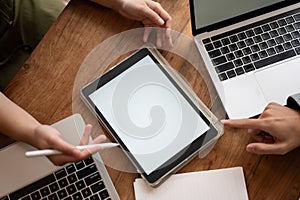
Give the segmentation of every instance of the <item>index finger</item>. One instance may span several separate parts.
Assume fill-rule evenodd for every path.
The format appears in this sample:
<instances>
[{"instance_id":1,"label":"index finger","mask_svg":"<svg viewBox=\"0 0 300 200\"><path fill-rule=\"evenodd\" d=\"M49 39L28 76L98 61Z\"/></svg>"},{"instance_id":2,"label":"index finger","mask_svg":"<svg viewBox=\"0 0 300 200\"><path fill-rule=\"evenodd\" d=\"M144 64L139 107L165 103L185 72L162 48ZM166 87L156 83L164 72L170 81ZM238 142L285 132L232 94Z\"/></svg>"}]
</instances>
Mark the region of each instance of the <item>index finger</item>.
<instances>
[{"instance_id":1,"label":"index finger","mask_svg":"<svg viewBox=\"0 0 300 200\"><path fill-rule=\"evenodd\" d=\"M221 121L224 125L236 128L253 129L265 130L266 127L265 124L262 120L258 119L238 119L236 120L221 120Z\"/></svg>"}]
</instances>

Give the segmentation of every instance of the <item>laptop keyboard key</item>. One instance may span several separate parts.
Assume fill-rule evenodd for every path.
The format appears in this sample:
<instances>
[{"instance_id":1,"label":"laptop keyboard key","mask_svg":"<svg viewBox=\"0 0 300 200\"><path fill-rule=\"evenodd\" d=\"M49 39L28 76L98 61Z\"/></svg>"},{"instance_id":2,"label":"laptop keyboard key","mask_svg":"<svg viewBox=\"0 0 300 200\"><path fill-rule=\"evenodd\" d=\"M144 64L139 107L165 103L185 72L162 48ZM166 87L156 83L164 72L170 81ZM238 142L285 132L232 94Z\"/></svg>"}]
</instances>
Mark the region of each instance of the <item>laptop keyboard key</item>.
<instances>
[{"instance_id":1,"label":"laptop keyboard key","mask_svg":"<svg viewBox=\"0 0 300 200\"><path fill-rule=\"evenodd\" d=\"M59 197L59 199L63 199L64 198L68 195L66 190L65 189L61 189L61 190L57 192L57 193Z\"/></svg>"},{"instance_id":2,"label":"laptop keyboard key","mask_svg":"<svg viewBox=\"0 0 300 200\"><path fill-rule=\"evenodd\" d=\"M218 65L222 64L226 62L227 62L227 60L225 56L221 56L219 57L212 60L212 61L215 66Z\"/></svg>"},{"instance_id":3,"label":"laptop keyboard key","mask_svg":"<svg viewBox=\"0 0 300 200\"><path fill-rule=\"evenodd\" d=\"M296 54L294 50L290 50L285 52L284 52L280 54L274 55L276 56L269 57L265 59L258 61L254 63L256 69L258 69L266 66L277 62L285 59L290 58L294 56L296 56Z\"/></svg>"},{"instance_id":4,"label":"laptop keyboard key","mask_svg":"<svg viewBox=\"0 0 300 200\"><path fill-rule=\"evenodd\" d=\"M252 53L251 49L248 47L246 48L245 48L241 51L243 51L244 55L248 55Z\"/></svg>"},{"instance_id":5,"label":"laptop keyboard key","mask_svg":"<svg viewBox=\"0 0 300 200\"><path fill-rule=\"evenodd\" d=\"M299 40L296 39L296 40L291 41L291 43L293 47L297 47L300 46L300 44Z\"/></svg>"},{"instance_id":6,"label":"laptop keyboard key","mask_svg":"<svg viewBox=\"0 0 300 200\"><path fill-rule=\"evenodd\" d=\"M91 165L77 172L77 175L78 179L81 179L92 173L97 171L97 168L95 164Z\"/></svg>"},{"instance_id":7,"label":"laptop keyboard key","mask_svg":"<svg viewBox=\"0 0 300 200\"><path fill-rule=\"evenodd\" d=\"M67 169L68 174L70 174L76 171L74 164L69 164L71 165L66 166L66 171Z\"/></svg>"},{"instance_id":8,"label":"laptop keyboard key","mask_svg":"<svg viewBox=\"0 0 300 200\"><path fill-rule=\"evenodd\" d=\"M244 66L244 68L245 72L249 72L255 70L255 69L252 63L249 64Z\"/></svg>"},{"instance_id":9,"label":"laptop keyboard key","mask_svg":"<svg viewBox=\"0 0 300 200\"><path fill-rule=\"evenodd\" d=\"M298 48L295 48L297 55L300 55L300 47L296 47Z\"/></svg>"},{"instance_id":10,"label":"laptop keyboard key","mask_svg":"<svg viewBox=\"0 0 300 200\"><path fill-rule=\"evenodd\" d=\"M223 45L225 46L229 44L230 44L230 40L227 38L225 38L221 40Z\"/></svg>"},{"instance_id":11,"label":"laptop keyboard key","mask_svg":"<svg viewBox=\"0 0 300 200\"><path fill-rule=\"evenodd\" d=\"M270 25L271 28L274 29L278 28L279 26L277 22L275 21L276 22L271 22Z\"/></svg>"},{"instance_id":12,"label":"laptop keyboard key","mask_svg":"<svg viewBox=\"0 0 300 200\"><path fill-rule=\"evenodd\" d=\"M243 40L247 38L246 34L243 32L242 32L237 35L239 39L239 40Z\"/></svg>"},{"instance_id":13,"label":"laptop keyboard key","mask_svg":"<svg viewBox=\"0 0 300 200\"><path fill-rule=\"evenodd\" d=\"M92 196L91 195L90 200L100 200L99 196L97 194Z\"/></svg>"},{"instance_id":14,"label":"laptop keyboard key","mask_svg":"<svg viewBox=\"0 0 300 200\"><path fill-rule=\"evenodd\" d=\"M279 35L283 35L287 33L286 29L283 27L279 28L278 31Z\"/></svg>"},{"instance_id":15,"label":"laptop keyboard key","mask_svg":"<svg viewBox=\"0 0 300 200\"><path fill-rule=\"evenodd\" d=\"M251 60L249 56L245 56L247 57L243 57L242 60L244 64L247 64L251 62Z\"/></svg>"},{"instance_id":16,"label":"laptop keyboard key","mask_svg":"<svg viewBox=\"0 0 300 200\"><path fill-rule=\"evenodd\" d=\"M278 53L280 53L284 51L284 49L282 45L279 45L275 47L275 51Z\"/></svg>"},{"instance_id":17,"label":"laptop keyboard key","mask_svg":"<svg viewBox=\"0 0 300 200\"><path fill-rule=\"evenodd\" d=\"M289 33L284 35L283 36L283 37L286 42L292 40L293 39L291 35Z\"/></svg>"},{"instance_id":18,"label":"laptop keyboard key","mask_svg":"<svg viewBox=\"0 0 300 200\"><path fill-rule=\"evenodd\" d=\"M66 187L68 184L67 180L68 179L64 178L58 181L60 188Z\"/></svg>"},{"instance_id":19,"label":"laptop keyboard key","mask_svg":"<svg viewBox=\"0 0 300 200\"><path fill-rule=\"evenodd\" d=\"M222 65L218 65L220 66L215 67L215 69L217 73L221 73L234 68L234 66L232 62L229 62Z\"/></svg>"},{"instance_id":20,"label":"laptop keyboard key","mask_svg":"<svg viewBox=\"0 0 300 200\"><path fill-rule=\"evenodd\" d=\"M219 77L220 81L223 81L228 79L227 75L225 73L221 73L220 75L219 73Z\"/></svg>"},{"instance_id":21,"label":"laptop keyboard key","mask_svg":"<svg viewBox=\"0 0 300 200\"><path fill-rule=\"evenodd\" d=\"M241 41L237 43L238 48L242 49L242 48L246 47L246 43L243 41Z\"/></svg>"},{"instance_id":22,"label":"laptop keyboard key","mask_svg":"<svg viewBox=\"0 0 300 200\"><path fill-rule=\"evenodd\" d=\"M230 45L229 44L229 48L231 51L235 51L239 48L238 47L235 43Z\"/></svg>"},{"instance_id":23,"label":"laptop keyboard key","mask_svg":"<svg viewBox=\"0 0 300 200\"><path fill-rule=\"evenodd\" d=\"M84 188L85 188L86 185L85 184L83 180L81 180L75 183L77 189L80 190Z\"/></svg>"},{"instance_id":24,"label":"laptop keyboard key","mask_svg":"<svg viewBox=\"0 0 300 200\"><path fill-rule=\"evenodd\" d=\"M254 31L250 29L251 30L247 30L246 32L246 36L249 37L253 37L255 35Z\"/></svg>"},{"instance_id":25,"label":"laptop keyboard key","mask_svg":"<svg viewBox=\"0 0 300 200\"><path fill-rule=\"evenodd\" d=\"M99 191L105 188L105 186L103 182L104 181L100 181L91 186L91 188L94 193Z\"/></svg>"},{"instance_id":26,"label":"laptop keyboard key","mask_svg":"<svg viewBox=\"0 0 300 200\"><path fill-rule=\"evenodd\" d=\"M259 43L262 42L262 39L260 35L256 35L258 36L253 37L253 39L255 43Z\"/></svg>"},{"instance_id":27,"label":"laptop keyboard key","mask_svg":"<svg viewBox=\"0 0 300 200\"><path fill-rule=\"evenodd\" d=\"M254 40L251 38L249 38L245 40L246 45L249 46L253 45L254 44Z\"/></svg>"},{"instance_id":28,"label":"laptop keyboard key","mask_svg":"<svg viewBox=\"0 0 300 200\"><path fill-rule=\"evenodd\" d=\"M261 59L266 58L268 56L267 52L263 50L264 51L261 51L258 53Z\"/></svg>"},{"instance_id":29,"label":"laptop keyboard key","mask_svg":"<svg viewBox=\"0 0 300 200\"><path fill-rule=\"evenodd\" d=\"M233 61L236 68L237 67L244 65L243 64L241 59L237 59Z\"/></svg>"},{"instance_id":30,"label":"laptop keyboard key","mask_svg":"<svg viewBox=\"0 0 300 200\"><path fill-rule=\"evenodd\" d=\"M57 180L61 179L61 178L66 176L67 173L64 168L61 169L55 172L55 176Z\"/></svg>"},{"instance_id":31,"label":"laptop keyboard key","mask_svg":"<svg viewBox=\"0 0 300 200\"><path fill-rule=\"evenodd\" d=\"M273 39L271 39L267 41L268 46L271 47L275 46L276 44L275 40Z\"/></svg>"},{"instance_id":32,"label":"laptop keyboard key","mask_svg":"<svg viewBox=\"0 0 300 200\"><path fill-rule=\"evenodd\" d=\"M237 42L238 41L238 37L235 35L233 35L229 37L230 41L233 43Z\"/></svg>"},{"instance_id":33,"label":"laptop keyboard key","mask_svg":"<svg viewBox=\"0 0 300 200\"><path fill-rule=\"evenodd\" d=\"M90 188L86 188L82 190L82 194L85 199L91 195L92 194Z\"/></svg>"},{"instance_id":34,"label":"laptop keyboard key","mask_svg":"<svg viewBox=\"0 0 300 200\"><path fill-rule=\"evenodd\" d=\"M222 54L226 54L230 52L229 48L226 46L224 47L223 47L219 50L221 50Z\"/></svg>"},{"instance_id":35,"label":"laptop keyboard key","mask_svg":"<svg viewBox=\"0 0 300 200\"><path fill-rule=\"evenodd\" d=\"M238 67L240 68L236 68L235 71L237 75L240 75L245 73L242 67Z\"/></svg>"},{"instance_id":36,"label":"laptop keyboard key","mask_svg":"<svg viewBox=\"0 0 300 200\"><path fill-rule=\"evenodd\" d=\"M209 44L207 43L211 42L210 38L207 38L202 40L203 44Z\"/></svg>"},{"instance_id":37,"label":"laptop keyboard key","mask_svg":"<svg viewBox=\"0 0 300 200\"><path fill-rule=\"evenodd\" d=\"M236 76L236 74L234 70L229 70L231 71L227 71L227 74L228 78L232 78Z\"/></svg>"},{"instance_id":38,"label":"laptop keyboard key","mask_svg":"<svg viewBox=\"0 0 300 200\"><path fill-rule=\"evenodd\" d=\"M99 173L94 173L96 174L93 174L84 179L87 186L88 185L89 186L90 185L102 179L101 178L101 177Z\"/></svg>"},{"instance_id":39,"label":"laptop keyboard key","mask_svg":"<svg viewBox=\"0 0 300 200\"><path fill-rule=\"evenodd\" d=\"M52 193L58 190L59 188L58 184L56 182L52 183L49 187L50 187L50 190Z\"/></svg>"},{"instance_id":40,"label":"laptop keyboard key","mask_svg":"<svg viewBox=\"0 0 300 200\"><path fill-rule=\"evenodd\" d=\"M237 50L239 51L234 52L236 58L239 58L244 56L243 52L241 50Z\"/></svg>"},{"instance_id":41,"label":"laptop keyboard key","mask_svg":"<svg viewBox=\"0 0 300 200\"><path fill-rule=\"evenodd\" d=\"M71 184L77 181L78 180L75 174L76 173L69 175L67 178L70 184Z\"/></svg>"},{"instance_id":42,"label":"laptop keyboard key","mask_svg":"<svg viewBox=\"0 0 300 200\"><path fill-rule=\"evenodd\" d=\"M270 31L271 29L272 28L268 25L270 24L266 24L262 26L263 31L266 32Z\"/></svg>"},{"instance_id":43,"label":"laptop keyboard key","mask_svg":"<svg viewBox=\"0 0 300 200\"><path fill-rule=\"evenodd\" d=\"M259 57L257 53L253 53L255 54L250 55L250 57L252 61L256 61L259 60Z\"/></svg>"},{"instance_id":44,"label":"laptop keyboard key","mask_svg":"<svg viewBox=\"0 0 300 200\"><path fill-rule=\"evenodd\" d=\"M283 46L285 50L288 50L292 48L292 46L290 42L286 42L288 43L284 43Z\"/></svg>"},{"instance_id":45,"label":"laptop keyboard key","mask_svg":"<svg viewBox=\"0 0 300 200\"><path fill-rule=\"evenodd\" d=\"M56 193L51 194L48 198L50 200L59 200L59 199Z\"/></svg>"},{"instance_id":46,"label":"laptop keyboard key","mask_svg":"<svg viewBox=\"0 0 300 200\"><path fill-rule=\"evenodd\" d=\"M219 49L215 49L215 50L208 52L208 53L210 57L210 58L214 58L220 56L221 55L221 51Z\"/></svg>"},{"instance_id":47,"label":"laptop keyboard key","mask_svg":"<svg viewBox=\"0 0 300 200\"><path fill-rule=\"evenodd\" d=\"M275 38L276 43L279 44L284 43L284 40L282 36L278 36L280 37Z\"/></svg>"},{"instance_id":48,"label":"laptop keyboard key","mask_svg":"<svg viewBox=\"0 0 300 200\"><path fill-rule=\"evenodd\" d=\"M296 14L295 16L294 14L294 18L296 21L300 21L300 14Z\"/></svg>"},{"instance_id":49,"label":"laptop keyboard key","mask_svg":"<svg viewBox=\"0 0 300 200\"><path fill-rule=\"evenodd\" d=\"M279 27L280 25L281 27L287 25L287 23L285 19L282 19L278 20Z\"/></svg>"},{"instance_id":50,"label":"laptop keyboard key","mask_svg":"<svg viewBox=\"0 0 300 200\"><path fill-rule=\"evenodd\" d=\"M100 192L100 196L102 200L103 198L103 200L109 197L109 195L107 191L108 190L104 190Z\"/></svg>"},{"instance_id":51,"label":"laptop keyboard key","mask_svg":"<svg viewBox=\"0 0 300 200\"><path fill-rule=\"evenodd\" d=\"M233 53L230 53L226 55L227 60L230 61L235 59L235 57Z\"/></svg>"},{"instance_id":52,"label":"laptop keyboard key","mask_svg":"<svg viewBox=\"0 0 300 200\"><path fill-rule=\"evenodd\" d=\"M82 200L83 198L80 192L78 192L72 195L73 200Z\"/></svg>"},{"instance_id":53,"label":"laptop keyboard key","mask_svg":"<svg viewBox=\"0 0 300 200\"><path fill-rule=\"evenodd\" d=\"M263 34L263 31L261 27L257 27L255 28L254 29L254 33L257 35L261 34L262 32Z\"/></svg>"},{"instance_id":54,"label":"laptop keyboard key","mask_svg":"<svg viewBox=\"0 0 300 200\"><path fill-rule=\"evenodd\" d=\"M44 197L50 194L50 191L48 187L45 187L40 190L42 197Z\"/></svg>"},{"instance_id":55,"label":"laptop keyboard key","mask_svg":"<svg viewBox=\"0 0 300 200\"><path fill-rule=\"evenodd\" d=\"M219 48L222 47L222 43L220 41L217 41L213 42L213 44L215 48Z\"/></svg>"},{"instance_id":56,"label":"laptop keyboard key","mask_svg":"<svg viewBox=\"0 0 300 200\"><path fill-rule=\"evenodd\" d=\"M276 54L276 52L274 48L270 48L266 50L269 56L271 56L275 54Z\"/></svg>"},{"instance_id":57,"label":"laptop keyboard key","mask_svg":"<svg viewBox=\"0 0 300 200\"><path fill-rule=\"evenodd\" d=\"M69 195L70 195L76 192L77 191L75 185L73 184L71 185L66 188Z\"/></svg>"},{"instance_id":58,"label":"laptop keyboard key","mask_svg":"<svg viewBox=\"0 0 300 200\"><path fill-rule=\"evenodd\" d=\"M209 43L205 45L205 49L208 51L210 51L214 49L214 46L210 43Z\"/></svg>"}]
</instances>

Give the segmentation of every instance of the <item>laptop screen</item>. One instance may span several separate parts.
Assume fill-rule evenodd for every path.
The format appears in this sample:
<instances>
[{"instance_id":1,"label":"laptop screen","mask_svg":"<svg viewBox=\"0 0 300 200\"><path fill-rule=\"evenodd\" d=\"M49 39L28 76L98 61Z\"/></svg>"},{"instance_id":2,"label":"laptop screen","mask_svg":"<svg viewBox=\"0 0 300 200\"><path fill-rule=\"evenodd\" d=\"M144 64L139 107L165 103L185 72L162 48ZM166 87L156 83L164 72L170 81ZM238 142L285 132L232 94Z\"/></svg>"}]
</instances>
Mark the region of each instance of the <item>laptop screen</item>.
<instances>
[{"instance_id":1,"label":"laptop screen","mask_svg":"<svg viewBox=\"0 0 300 200\"><path fill-rule=\"evenodd\" d=\"M258 0L228 0L224 1L216 0L194 0L195 20L196 28L200 28L214 23L235 17L248 12L251 11L282 1L283 0L262 0L264 1Z\"/></svg>"},{"instance_id":2,"label":"laptop screen","mask_svg":"<svg viewBox=\"0 0 300 200\"><path fill-rule=\"evenodd\" d=\"M221 1L217 0L190 0L191 18L192 22L193 34L195 35L206 31L210 31L219 28L259 15L294 3L298 1L288 0L249 0L225 0Z\"/></svg>"}]
</instances>

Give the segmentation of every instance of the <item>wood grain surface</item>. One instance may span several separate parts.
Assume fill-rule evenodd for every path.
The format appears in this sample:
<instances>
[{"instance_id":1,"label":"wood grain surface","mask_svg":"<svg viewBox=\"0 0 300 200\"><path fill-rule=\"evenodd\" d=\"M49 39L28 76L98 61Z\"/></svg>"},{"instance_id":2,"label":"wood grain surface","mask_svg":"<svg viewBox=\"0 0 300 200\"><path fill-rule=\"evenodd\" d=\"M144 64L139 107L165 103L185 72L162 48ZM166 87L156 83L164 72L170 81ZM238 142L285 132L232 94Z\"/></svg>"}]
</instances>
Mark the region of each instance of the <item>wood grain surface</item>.
<instances>
[{"instance_id":1,"label":"wood grain surface","mask_svg":"<svg viewBox=\"0 0 300 200\"><path fill-rule=\"evenodd\" d=\"M4 92L9 98L29 112L42 123L51 124L72 114L73 110L73 88L76 75L81 65L90 52L101 42L121 32L143 26L138 22L126 19L115 12L86 0L72 0L51 28ZM261 156L250 154L245 151L246 145L252 141L245 130L226 128L224 133L211 152L203 160L197 157L177 173L243 166L249 198L251 200L297 200L300 196L300 169L299 148L283 156ZM169 52L161 52L176 71L180 72L208 107L211 103L205 83L199 73L185 60ZM171 14L173 20L172 29L192 38L188 0L160 0L161 5ZM135 173L123 172L107 166L110 175L122 200L134 200L133 180L140 176ZM0 135L1 146L7 145L12 140ZM201 60L200 65L204 65Z\"/></svg>"}]
</instances>

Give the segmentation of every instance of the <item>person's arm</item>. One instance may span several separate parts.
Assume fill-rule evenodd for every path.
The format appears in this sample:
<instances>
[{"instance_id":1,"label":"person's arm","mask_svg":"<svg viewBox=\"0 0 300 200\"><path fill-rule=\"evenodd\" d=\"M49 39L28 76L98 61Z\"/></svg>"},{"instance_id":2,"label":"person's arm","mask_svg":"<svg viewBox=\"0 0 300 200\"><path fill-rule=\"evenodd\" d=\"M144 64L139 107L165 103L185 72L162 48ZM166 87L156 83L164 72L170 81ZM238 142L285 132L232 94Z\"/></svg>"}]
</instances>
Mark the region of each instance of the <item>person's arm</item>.
<instances>
[{"instance_id":1,"label":"person's arm","mask_svg":"<svg viewBox=\"0 0 300 200\"><path fill-rule=\"evenodd\" d=\"M147 41L152 29L148 27L159 26L157 27L165 28L165 31L162 35L158 30L157 37L157 47L161 47L164 40L166 41L169 46L173 45L171 36L170 32L171 28L172 20L171 16L168 13L159 3L151 0L90 0L99 4L112 9L118 12L125 17L142 22L146 28L143 39L145 43Z\"/></svg>"},{"instance_id":2,"label":"person's arm","mask_svg":"<svg viewBox=\"0 0 300 200\"><path fill-rule=\"evenodd\" d=\"M229 126L239 128L244 128L248 129L249 135L256 141L246 146L246 150L249 152L259 154L278 154L282 155L287 153L292 150L300 146L300 112L296 110L280 105L276 103L270 103L265 109L258 119L251 119L229 120L222 120L223 124Z\"/></svg>"},{"instance_id":3,"label":"person's arm","mask_svg":"<svg viewBox=\"0 0 300 200\"><path fill-rule=\"evenodd\" d=\"M64 141L61 137L61 134L57 130L50 126L41 124L27 112L8 99L4 94L0 92L0 133L4 134L15 140L22 141L31 145L39 149L56 149L63 152L65 154L54 156L49 156L49 158L54 164L58 165L62 165L69 162L73 162L87 158L93 153L101 149L94 149L91 151L86 150L82 151L77 150L74 146ZM81 141L81 144L87 144L89 135L91 130L91 125L87 125L84 135ZM103 141L106 139L105 136L100 136L93 141L93 143L98 143Z\"/></svg>"}]
</instances>

